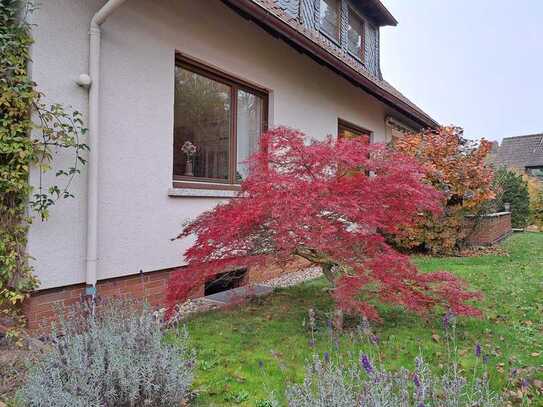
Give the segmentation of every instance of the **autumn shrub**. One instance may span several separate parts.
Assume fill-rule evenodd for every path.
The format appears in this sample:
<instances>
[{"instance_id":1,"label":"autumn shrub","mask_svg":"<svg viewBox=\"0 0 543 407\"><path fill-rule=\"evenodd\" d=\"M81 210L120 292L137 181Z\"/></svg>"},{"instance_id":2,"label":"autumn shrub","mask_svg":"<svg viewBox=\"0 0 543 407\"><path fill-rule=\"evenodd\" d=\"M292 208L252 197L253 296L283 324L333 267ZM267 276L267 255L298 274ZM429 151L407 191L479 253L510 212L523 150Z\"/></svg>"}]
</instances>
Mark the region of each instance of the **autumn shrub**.
<instances>
[{"instance_id":1,"label":"autumn shrub","mask_svg":"<svg viewBox=\"0 0 543 407\"><path fill-rule=\"evenodd\" d=\"M192 246L185 252L186 267L172 274L168 287L168 302L170 310L213 275L221 271L258 266L262 269L271 265L287 266L302 258L311 265L320 267L333 288L332 294L339 309L346 312L362 314L371 319L379 319L375 302L395 304L422 315L435 307L445 306L462 315L479 315L479 311L469 302L480 297L478 293L468 291L464 282L452 274L444 272L420 273L408 257L397 252L386 241L385 234L399 233L398 225L412 225L420 211L439 214L441 195L434 187L422 181L426 171L411 158L380 145L369 145L356 139L312 141L306 144L305 135L295 130L281 127L263 134L259 151L249 161L250 174L241 184L241 191L236 198L205 213L188 223L178 238L194 238Z\"/></svg>"},{"instance_id":2,"label":"autumn shrub","mask_svg":"<svg viewBox=\"0 0 543 407\"><path fill-rule=\"evenodd\" d=\"M543 183L537 178L524 174L524 179L527 183L530 202L530 216L529 223L536 226L543 231Z\"/></svg>"},{"instance_id":3,"label":"autumn shrub","mask_svg":"<svg viewBox=\"0 0 543 407\"><path fill-rule=\"evenodd\" d=\"M466 215L478 215L485 209L485 204L494 198L492 187L493 170L485 161L492 145L483 139L477 142L463 138L463 129L456 127L443 127L436 130L426 130L419 133L408 134L393 141L393 148L400 152L416 159L425 171L424 179L444 194L441 203L443 210L439 213L426 211L419 214L418 221L413 225L406 225L390 240L399 248L405 250L421 250L436 254L451 254L462 245L469 231L465 227L464 219Z\"/></svg>"},{"instance_id":4,"label":"autumn shrub","mask_svg":"<svg viewBox=\"0 0 543 407\"><path fill-rule=\"evenodd\" d=\"M530 197L528 189L528 185L522 173L516 170L503 167L496 169L493 185L496 193L495 206L501 211L506 209L505 205L510 204L512 224L513 228L524 228L529 225L530 215Z\"/></svg>"},{"instance_id":5,"label":"autumn shrub","mask_svg":"<svg viewBox=\"0 0 543 407\"><path fill-rule=\"evenodd\" d=\"M99 307L94 315L89 308L83 306L70 314L69 318L62 318L59 328L53 332L44 355L30 369L27 381L18 395L25 406L77 407L98 406L138 407L143 406L179 406L186 396L192 381L194 361L192 352L188 349L186 333L173 345L164 342L160 319L156 315L145 309L139 311L129 303L116 301Z\"/></svg>"}]
</instances>

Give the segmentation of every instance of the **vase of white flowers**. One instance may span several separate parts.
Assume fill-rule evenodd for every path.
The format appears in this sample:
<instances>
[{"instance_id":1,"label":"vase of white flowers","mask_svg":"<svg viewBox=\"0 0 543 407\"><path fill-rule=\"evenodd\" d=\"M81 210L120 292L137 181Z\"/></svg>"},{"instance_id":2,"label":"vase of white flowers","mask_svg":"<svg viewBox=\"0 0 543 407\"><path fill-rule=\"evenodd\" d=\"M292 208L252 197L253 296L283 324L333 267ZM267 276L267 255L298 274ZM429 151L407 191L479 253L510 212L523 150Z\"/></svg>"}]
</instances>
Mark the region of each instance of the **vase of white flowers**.
<instances>
[{"instance_id":1,"label":"vase of white flowers","mask_svg":"<svg viewBox=\"0 0 543 407\"><path fill-rule=\"evenodd\" d=\"M186 141L181 148L182 152L184 153L186 157L186 161L185 176L194 176L193 171L193 158L197 151L197 147L192 143L190 141Z\"/></svg>"}]
</instances>

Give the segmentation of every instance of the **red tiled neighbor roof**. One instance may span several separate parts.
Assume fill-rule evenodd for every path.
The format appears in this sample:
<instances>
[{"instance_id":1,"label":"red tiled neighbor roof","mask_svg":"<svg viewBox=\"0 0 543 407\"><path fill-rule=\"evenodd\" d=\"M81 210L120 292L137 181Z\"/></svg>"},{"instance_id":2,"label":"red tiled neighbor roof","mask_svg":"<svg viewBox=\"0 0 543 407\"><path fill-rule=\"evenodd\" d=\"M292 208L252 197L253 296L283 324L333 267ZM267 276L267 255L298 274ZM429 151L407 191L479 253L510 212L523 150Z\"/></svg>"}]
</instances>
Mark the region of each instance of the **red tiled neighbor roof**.
<instances>
[{"instance_id":1,"label":"red tiled neighbor roof","mask_svg":"<svg viewBox=\"0 0 543 407\"><path fill-rule=\"evenodd\" d=\"M386 81L371 73L365 66L318 32L303 25L298 18L287 13L273 0L222 0L236 9L268 30L280 35L283 39L296 48L308 54L357 85L380 100L398 110L420 124L424 127L436 127L440 125L420 108ZM384 8L379 0L370 0L374 3L379 3ZM383 23L387 23L384 19Z\"/></svg>"}]
</instances>

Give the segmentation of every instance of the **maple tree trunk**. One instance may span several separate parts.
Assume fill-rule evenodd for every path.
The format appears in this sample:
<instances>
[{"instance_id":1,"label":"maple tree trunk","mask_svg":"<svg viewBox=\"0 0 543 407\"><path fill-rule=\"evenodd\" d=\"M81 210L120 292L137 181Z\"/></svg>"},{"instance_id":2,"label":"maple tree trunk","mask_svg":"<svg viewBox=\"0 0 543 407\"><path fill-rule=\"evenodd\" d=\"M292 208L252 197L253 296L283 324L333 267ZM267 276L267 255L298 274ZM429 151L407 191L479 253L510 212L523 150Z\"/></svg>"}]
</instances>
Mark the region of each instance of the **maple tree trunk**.
<instances>
[{"instance_id":1,"label":"maple tree trunk","mask_svg":"<svg viewBox=\"0 0 543 407\"><path fill-rule=\"evenodd\" d=\"M326 278L330 283L333 289L334 287L335 289L335 281L337 277L337 273L334 273L333 269L334 265L335 264L329 263L325 263L327 264L322 264L321 266L323 273Z\"/></svg>"},{"instance_id":2,"label":"maple tree trunk","mask_svg":"<svg viewBox=\"0 0 543 407\"><path fill-rule=\"evenodd\" d=\"M336 308L334 312L334 316L332 321L334 328L339 332L343 332L344 318L343 310L336 306Z\"/></svg>"},{"instance_id":3,"label":"maple tree trunk","mask_svg":"<svg viewBox=\"0 0 543 407\"><path fill-rule=\"evenodd\" d=\"M298 255L312 262L320 265L324 275L331 285L331 290L335 289L337 277L341 274L339 265L331 260L329 257L322 253L317 254L314 250L310 249L305 250L296 250ZM336 306L332 319L332 324L335 330L339 332L343 332L344 318L343 310Z\"/></svg>"}]
</instances>

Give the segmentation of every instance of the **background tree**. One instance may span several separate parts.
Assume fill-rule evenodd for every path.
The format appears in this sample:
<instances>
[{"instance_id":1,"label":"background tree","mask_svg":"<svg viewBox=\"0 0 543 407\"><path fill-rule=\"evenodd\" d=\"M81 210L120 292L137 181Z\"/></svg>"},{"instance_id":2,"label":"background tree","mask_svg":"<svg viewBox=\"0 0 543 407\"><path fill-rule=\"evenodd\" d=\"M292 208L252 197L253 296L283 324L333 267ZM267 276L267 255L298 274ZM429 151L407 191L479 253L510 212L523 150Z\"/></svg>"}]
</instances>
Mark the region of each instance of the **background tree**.
<instances>
[{"instance_id":1,"label":"background tree","mask_svg":"<svg viewBox=\"0 0 543 407\"><path fill-rule=\"evenodd\" d=\"M250 175L242 182L238 197L207 212L187 224L179 238L195 238L194 244L184 253L188 266L171 275L168 290L168 301L170 308L187 298L193 288L200 286L215 273L246 267L277 265L286 266L301 258L313 265L321 267L332 288L332 295L341 311L361 314L371 319L379 319L375 302L396 304L421 314L438 305L443 305L457 314L478 315L478 310L466 302L480 295L465 290L465 283L447 272L419 273L408 257L397 252L388 245L383 234L398 232L398 225L410 225L419 211L439 213L441 194L422 181L425 171L410 158L379 145L368 145L359 139L314 141L306 146L302 132L279 127L262 135L260 151L249 160Z\"/></svg>"},{"instance_id":2,"label":"background tree","mask_svg":"<svg viewBox=\"0 0 543 407\"><path fill-rule=\"evenodd\" d=\"M528 226L530 218L530 197L528 189L528 185L522 173L516 170L502 167L495 171L495 179L493 183L493 187L496 192L495 207L500 211L505 210L505 204L509 203L511 207L512 226L515 228L524 228Z\"/></svg>"},{"instance_id":3,"label":"background tree","mask_svg":"<svg viewBox=\"0 0 543 407\"><path fill-rule=\"evenodd\" d=\"M461 245L467 233L464 227L464 217L468 214L477 214L483 209L485 204L494 198L492 187L493 171L485 161L492 144L483 139L478 143L464 138L462 129L458 127L443 127L436 130L428 130L414 134L408 134L393 141L393 146L395 150L415 158L424 169L426 181L443 193L442 203L443 211L437 215L431 212L421 213L417 223L412 227L406 227L392 239L396 245L404 249L423 249L435 254L450 254Z\"/></svg>"}]
</instances>

